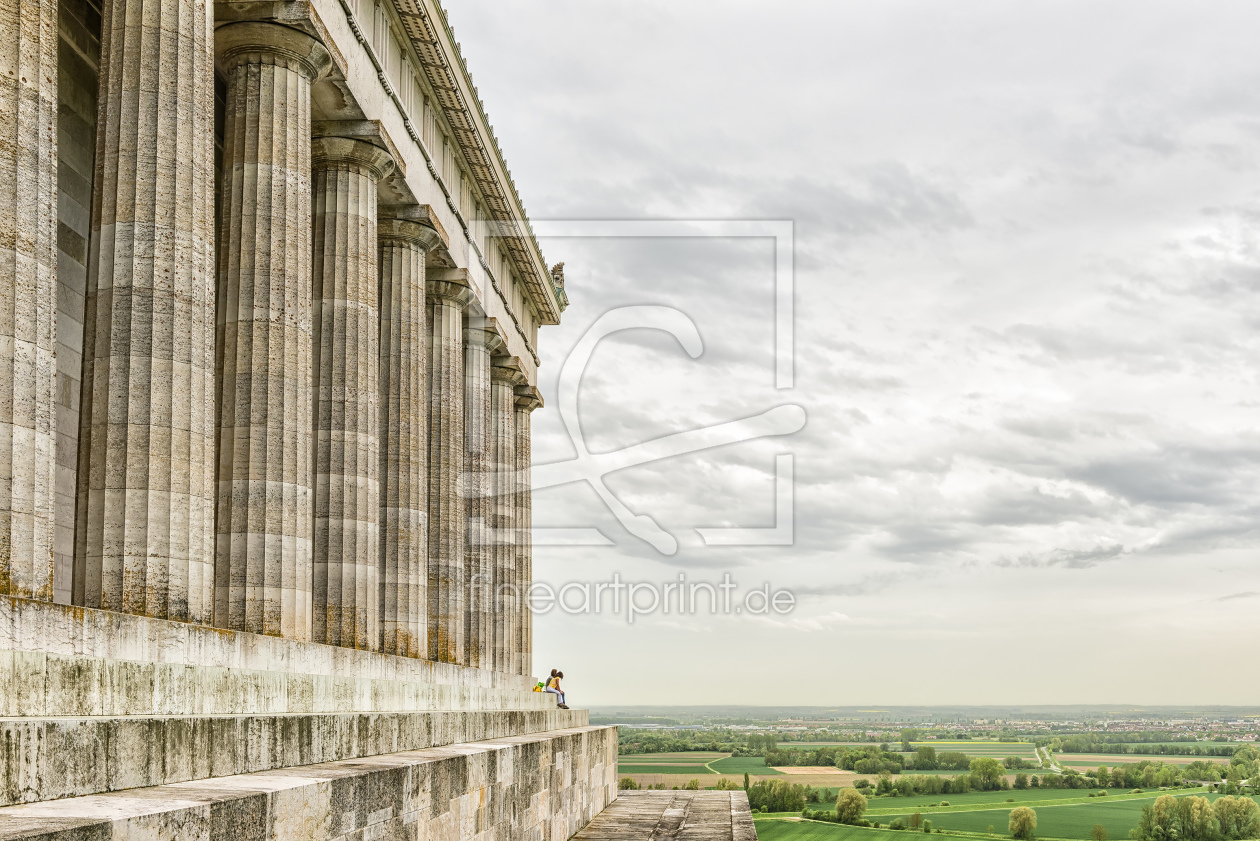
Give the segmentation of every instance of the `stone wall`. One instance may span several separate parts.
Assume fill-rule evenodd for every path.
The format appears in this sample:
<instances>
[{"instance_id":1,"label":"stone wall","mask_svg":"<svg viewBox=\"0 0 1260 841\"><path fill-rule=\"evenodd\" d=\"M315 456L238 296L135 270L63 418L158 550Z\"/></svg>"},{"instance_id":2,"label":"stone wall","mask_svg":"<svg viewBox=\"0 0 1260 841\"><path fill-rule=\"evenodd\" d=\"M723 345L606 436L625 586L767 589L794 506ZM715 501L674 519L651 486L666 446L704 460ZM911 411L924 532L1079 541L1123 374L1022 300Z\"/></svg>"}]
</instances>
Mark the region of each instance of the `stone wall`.
<instances>
[{"instance_id":1,"label":"stone wall","mask_svg":"<svg viewBox=\"0 0 1260 841\"><path fill-rule=\"evenodd\" d=\"M588 713L556 709L554 695L532 692L529 679L517 675L117 613L0 596L0 806L303 765L585 726Z\"/></svg>"},{"instance_id":2,"label":"stone wall","mask_svg":"<svg viewBox=\"0 0 1260 841\"><path fill-rule=\"evenodd\" d=\"M126 838L193 838L211 841L366 841L370 839L475 839L479 841L565 841L616 798L617 728L583 727L532 736L519 736L341 762L171 785L44 803L0 808L0 839L45 839L49 841L101 841Z\"/></svg>"}]
</instances>

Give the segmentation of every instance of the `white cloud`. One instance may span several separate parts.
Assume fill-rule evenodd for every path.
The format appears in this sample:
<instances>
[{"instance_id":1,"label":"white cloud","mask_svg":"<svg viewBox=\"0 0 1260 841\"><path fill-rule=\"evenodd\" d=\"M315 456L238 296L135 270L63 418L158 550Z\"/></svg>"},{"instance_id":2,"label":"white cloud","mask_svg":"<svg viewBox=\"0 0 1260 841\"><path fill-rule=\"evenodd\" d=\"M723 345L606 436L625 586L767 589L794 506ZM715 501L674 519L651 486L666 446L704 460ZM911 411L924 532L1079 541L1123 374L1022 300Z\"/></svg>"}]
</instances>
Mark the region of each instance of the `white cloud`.
<instances>
[{"instance_id":1,"label":"white cloud","mask_svg":"<svg viewBox=\"0 0 1260 841\"><path fill-rule=\"evenodd\" d=\"M589 489L573 485L535 495L536 524L598 526L615 547L537 550L535 570L546 579L708 577L725 570L749 585L767 581L800 594L800 612L777 622L702 616L626 624L555 616L538 619L538 656L568 660L585 702L780 702L785 691L798 702L1240 702L1260 689L1259 675L1194 695L1232 655L1211 645L1226 614L1232 634L1254 637L1260 512L1260 180L1260 71L1252 44L1260 9L1251 3L1081 2L1038 4L891 2L875 4L702 2L611 4L461 0L450 11L529 210L536 218L793 218L797 228L797 388L783 393L773 387L772 253L766 241L544 240L545 254L565 261L572 308L539 338L549 399L563 354L602 311L627 304L674 305L696 320L706 349L693 361L667 336L641 332L608 339L593 358L582 388L583 429L593 450L608 450L791 402L805 406L810 421L797 436L713 450L611 475L608 484L634 512L650 515L680 539L680 553L667 559L625 533ZM718 550L701 544L695 526L771 526L774 453L796 454L796 545ZM536 461L571 456L554 410L534 415ZM1035 661L1053 679L1015 688L993 662ZM1192 671L1174 686L1159 679L1158 661L1187 651ZM848 679L860 669L883 670L875 687ZM769 687L748 675L769 668L786 675ZM905 676L887 674L886 662L913 664Z\"/></svg>"}]
</instances>

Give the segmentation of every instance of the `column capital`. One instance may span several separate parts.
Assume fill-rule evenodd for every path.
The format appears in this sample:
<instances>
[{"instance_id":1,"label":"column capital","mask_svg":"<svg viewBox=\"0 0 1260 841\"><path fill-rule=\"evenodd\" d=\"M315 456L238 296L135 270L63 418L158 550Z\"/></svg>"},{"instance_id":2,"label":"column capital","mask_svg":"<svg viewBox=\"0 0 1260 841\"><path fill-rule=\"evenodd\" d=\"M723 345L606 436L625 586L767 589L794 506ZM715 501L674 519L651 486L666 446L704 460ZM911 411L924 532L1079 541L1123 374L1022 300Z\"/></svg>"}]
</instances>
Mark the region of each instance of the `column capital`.
<instances>
[{"instance_id":1,"label":"column capital","mask_svg":"<svg viewBox=\"0 0 1260 841\"><path fill-rule=\"evenodd\" d=\"M429 204L391 205L378 205L378 238L382 240L417 245L427 252L438 248L449 249L449 237Z\"/></svg>"},{"instance_id":2,"label":"column capital","mask_svg":"<svg viewBox=\"0 0 1260 841\"><path fill-rule=\"evenodd\" d=\"M522 370L520 360L513 356L499 356L492 359L491 375L492 381L505 382L514 387L524 384L527 378Z\"/></svg>"},{"instance_id":3,"label":"column capital","mask_svg":"<svg viewBox=\"0 0 1260 841\"><path fill-rule=\"evenodd\" d=\"M543 399L539 390L535 387L531 385L526 384L517 386L514 391L515 397L515 403L517 411L523 411L527 413L531 413L544 405Z\"/></svg>"},{"instance_id":4,"label":"column capital","mask_svg":"<svg viewBox=\"0 0 1260 841\"><path fill-rule=\"evenodd\" d=\"M260 21L241 21L219 27L215 32L215 49L217 57L224 70L243 62L280 65L299 73L312 82L329 72L333 65L332 55L319 40L302 31L275 23Z\"/></svg>"},{"instance_id":5,"label":"column capital","mask_svg":"<svg viewBox=\"0 0 1260 841\"><path fill-rule=\"evenodd\" d=\"M485 317L468 318L464 331L466 344L478 343L484 345L491 355L501 354L506 345L497 319Z\"/></svg>"},{"instance_id":6,"label":"column capital","mask_svg":"<svg viewBox=\"0 0 1260 841\"><path fill-rule=\"evenodd\" d=\"M426 272L426 294L430 300L442 300L453 306L462 308L472 301L475 295L466 269L448 269Z\"/></svg>"},{"instance_id":7,"label":"column capital","mask_svg":"<svg viewBox=\"0 0 1260 841\"><path fill-rule=\"evenodd\" d=\"M341 167L352 167L364 173L378 182L394 169L394 159L387 150L365 140L350 137L330 136L319 136L312 139L311 145L312 169L316 170L335 169Z\"/></svg>"}]
</instances>

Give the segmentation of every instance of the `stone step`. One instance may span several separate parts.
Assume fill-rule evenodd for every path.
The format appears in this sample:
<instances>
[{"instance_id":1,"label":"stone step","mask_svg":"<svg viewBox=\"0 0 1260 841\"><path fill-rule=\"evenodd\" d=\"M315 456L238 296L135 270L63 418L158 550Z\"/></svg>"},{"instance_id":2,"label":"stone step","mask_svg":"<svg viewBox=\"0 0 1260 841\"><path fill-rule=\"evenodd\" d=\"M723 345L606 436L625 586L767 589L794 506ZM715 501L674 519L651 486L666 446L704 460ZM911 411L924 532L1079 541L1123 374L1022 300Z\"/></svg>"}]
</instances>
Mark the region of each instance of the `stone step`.
<instances>
[{"instance_id":1,"label":"stone step","mask_svg":"<svg viewBox=\"0 0 1260 841\"><path fill-rule=\"evenodd\" d=\"M572 841L665 841L670 838L679 841L756 841L757 837L746 794L742 791L622 791L616 800L573 837Z\"/></svg>"},{"instance_id":2,"label":"stone step","mask_svg":"<svg viewBox=\"0 0 1260 841\"><path fill-rule=\"evenodd\" d=\"M228 841L364 841L371 839L449 839L565 841L616 797L617 728L587 726L320 764L0 808L0 839L40 839L44 841L91 841L128 838Z\"/></svg>"},{"instance_id":3,"label":"stone step","mask_svg":"<svg viewBox=\"0 0 1260 841\"><path fill-rule=\"evenodd\" d=\"M344 760L395 752L583 726L590 720L585 710L548 710L463 711L174 717L24 718L0 720L0 806Z\"/></svg>"}]
</instances>

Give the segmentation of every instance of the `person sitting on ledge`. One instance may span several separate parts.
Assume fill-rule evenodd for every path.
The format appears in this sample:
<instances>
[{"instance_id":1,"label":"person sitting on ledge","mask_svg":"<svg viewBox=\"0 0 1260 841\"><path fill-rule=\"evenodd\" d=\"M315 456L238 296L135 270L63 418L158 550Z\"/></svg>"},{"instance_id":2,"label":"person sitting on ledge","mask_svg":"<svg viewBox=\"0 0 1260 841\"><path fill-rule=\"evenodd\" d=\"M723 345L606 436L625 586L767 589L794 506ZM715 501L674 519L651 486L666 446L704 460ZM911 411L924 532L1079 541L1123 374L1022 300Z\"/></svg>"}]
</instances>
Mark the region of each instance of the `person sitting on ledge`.
<instances>
[{"instance_id":1,"label":"person sitting on ledge","mask_svg":"<svg viewBox=\"0 0 1260 841\"><path fill-rule=\"evenodd\" d=\"M564 676L562 671L558 671L553 669L552 674L547 681L547 685L544 691L555 694L559 697L558 707L561 709L569 709L565 703L565 697L564 693L561 689L560 681Z\"/></svg>"}]
</instances>

